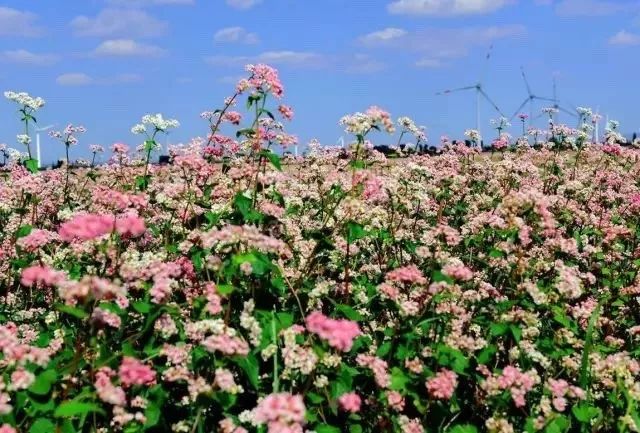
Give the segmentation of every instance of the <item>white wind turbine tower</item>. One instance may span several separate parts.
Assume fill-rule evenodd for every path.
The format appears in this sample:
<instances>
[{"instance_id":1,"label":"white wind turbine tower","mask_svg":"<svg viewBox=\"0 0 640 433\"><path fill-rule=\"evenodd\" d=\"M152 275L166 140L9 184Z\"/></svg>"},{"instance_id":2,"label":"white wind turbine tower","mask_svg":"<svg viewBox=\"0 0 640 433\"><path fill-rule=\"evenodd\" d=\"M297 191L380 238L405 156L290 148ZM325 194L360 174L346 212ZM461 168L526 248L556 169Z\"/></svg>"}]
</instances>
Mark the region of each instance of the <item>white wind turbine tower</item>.
<instances>
[{"instance_id":1,"label":"white wind turbine tower","mask_svg":"<svg viewBox=\"0 0 640 433\"><path fill-rule=\"evenodd\" d=\"M533 120L533 113L534 101L538 100L556 103L555 99L543 97L538 96L533 93L527 78L525 71L523 67L521 67L521 74L525 84L528 96L527 97L518 108L510 119L513 120L528 103L529 105L529 121L530 127Z\"/></svg>"},{"instance_id":2,"label":"white wind turbine tower","mask_svg":"<svg viewBox=\"0 0 640 433\"><path fill-rule=\"evenodd\" d=\"M436 93L436 95L446 95L457 92L470 90L474 90L476 94L475 106L476 116L476 129L480 134L480 108L481 98L484 98L493 108L493 109L503 117L506 117L494 101L489 96L483 88L483 83L487 70L493 47L491 45L486 56L484 70L480 77L480 79L476 84L453 89L444 90L444 91Z\"/></svg>"},{"instance_id":3,"label":"white wind turbine tower","mask_svg":"<svg viewBox=\"0 0 640 433\"><path fill-rule=\"evenodd\" d=\"M42 164L41 159L41 151L40 136L40 132L44 132L49 130L56 126L54 124L44 127L35 129L36 133L36 154L37 164L38 168L41 168Z\"/></svg>"},{"instance_id":4,"label":"white wind turbine tower","mask_svg":"<svg viewBox=\"0 0 640 433\"><path fill-rule=\"evenodd\" d=\"M337 139L337 143L339 143L341 148L344 148L345 146L345 141L343 136L341 136Z\"/></svg>"}]
</instances>

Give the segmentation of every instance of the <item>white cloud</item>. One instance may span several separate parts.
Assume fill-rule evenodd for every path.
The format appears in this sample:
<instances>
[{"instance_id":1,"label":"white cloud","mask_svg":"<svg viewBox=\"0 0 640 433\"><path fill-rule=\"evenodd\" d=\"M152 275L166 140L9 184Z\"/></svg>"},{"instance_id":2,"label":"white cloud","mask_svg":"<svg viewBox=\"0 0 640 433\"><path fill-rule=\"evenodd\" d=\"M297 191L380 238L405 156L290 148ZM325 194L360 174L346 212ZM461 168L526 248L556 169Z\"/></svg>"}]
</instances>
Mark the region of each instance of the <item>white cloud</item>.
<instances>
[{"instance_id":1,"label":"white cloud","mask_svg":"<svg viewBox=\"0 0 640 433\"><path fill-rule=\"evenodd\" d=\"M163 6L170 6L174 5L178 6L189 5L194 5L196 0L108 0L108 3L115 6L124 7L140 7Z\"/></svg>"},{"instance_id":2,"label":"white cloud","mask_svg":"<svg viewBox=\"0 0 640 433\"><path fill-rule=\"evenodd\" d=\"M420 15L434 15L441 16L483 14L493 12L511 3L513 0L396 0L386 6L389 12L395 14Z\"/></svg>"},{"instance_id":3,"label":"white cloud","mask_svg":"<svg viewBox=\"0 0 640 433\"><path fill-rule=\"evenodd\" d=\"M415 65L421 67L440 67L445 65L444 60L464 57L473 49L484 49L495 40L520 36L526 34L526 29L519 25L503 25L501 26L453 28L428 28L413 32L397 33L395 37L385 38L370 36L380 32L375 32L359 38L360 43L369 47L385 47L396 50L403 50L415 52L421 56Z\"/></svg>"},{"instance_id":4,"label":"white cloud","mask_svg":"<svg viewBox=\"0 0 640 433\"><path fill-rule=\"evenodd\" d=\"M255 44L259 42L259 39L256 33L249 32L242 27L237 26L233 27L224 28L216 32L214 36L214 41L219 42L234 43L251 44Z\"/></svg>"},{"instance_id":5,"label":"white cloud","mask_svg":"<svg viewBox=\"0 0 640 433\"><path fill-rule=\"evenodd\" d=\"M602 16L613 15L626 12L634 12L640 10L640 3L634 1L630 2L626 1L588 0L562 0L555 3L555 11L557 15L564 16Z\"/></svg>"},{"instance_id":6,"label":"white cloud","mask_svg":"<svg viewBox=\"0 0 640 433\"><path fill-rule=\"evenodd\" d=\"M54 64L59 60L59 56L47 53L35 53L22 49L10 50L5 51L0 54L0 60L11 63L31 65L42 66L46 66Z\"/></svg>"},{"instance_id":7,"label":"white cloud","mask_svg":"<svg viewBox=\"0 0 640 433\"><path fill-rule=\"evenodd\" d=\"M140 43L130 39L117 39L113 40L108 40L103 42L93 51L93 55L98 56L125 56L148 57L158 57L167 54L165 50L154 45Z\"/></svg>"},{"instance_id":8,"label":"white cloud","mask_svg":"<svg viewBox=\"0 0 640 433\"><path fill-rule=\"evenodd\" d=\"M421 68L436 69L445 66L445 64L442 60L433 58L422 58L415 63L416 66Z\"/></svg>"},{"instance_id":9,"label":"white cloud","mask_svg":"<svg viewBox=\"0 0 640 433\"><path fill-rule=\"evenodd\" d=\"M56 83L62 86L85 86L93 83L93 79L88 75L84 73L67 73L61 75L56 78Z\"/></svg>"},{"instance_id":10,"label":"white cloud","mask_svg":"<svg viewBox=\"0 0 640 433\"><path fill-rule=\"evenodd\" d=\"M230 6L235 8L244 10L249 9L253 7L262 2L262 0L226 0L226 3Z\"/></svg>"},{"instance_id":11,"label":"white cloud","mask_svg":"<svg viewBox=\"0 0 640 433\"><path fill-rule=\"evenodd\" d=\"M640 45L640 35L629 32L625 30L621 30L616 34L609 39L609 44L614 45L628 45L626 46L635 45Z\"/></svg>"},{"instance_id":12,"label":"white cloud","mask_svg":"<svg viewBox=\"0 0 640 433\"><path fill-rule=\"evenodd\" d=\"M144 11L132 9L104 9L96 17L78 16L73 19L70 24L74 31L75 35L80 36L107 37L152 37L159 36L165 33L168 28L168 24L153 17Z\"/></svg>"},{"instance_id":13,"label":"white cloud","mask_svg":"<svg viewBox=\"0 0 640 433\"><path fill-rule=\"evenodd\" d=\"M385 28L385 29L377 31L361 36L358 40L365 45L370 44L376 44L381 42L385 42L400 38L407 35L407 31L403 29L395 28Z\"/></svg>"},{"instance_id":14,"label":"white cloud","mask_svg":"<svg viewBox=\"0 0 640 433\"><path fill-rule=\"evenodd\" d=\"M7 7L0 6L0 36L15 36L32 37L39 36L43 33L43 29L36 25L37 15L26 11L21 11Z\"/></svg>"},{"instance_id":15,"label":"white cloud","mask_svg":"<svg viewBox=\"0 0 640 433\"><path fill-rule=\"evenodd\" d=\"M386 64L373 58L367 54L358 53L353 56L351 63L347 65L346 72L358 74L369 74L379 72L386 69Z\"/></svg>"},{"instance_id":16,"label":"white cloud","mask_svg":"<svg viewBox=\"0 0 640 433\"><path fill-rule=\"evenodd\" d=\"M67 73L57 77L56 83L62 86L76 86L99 85L112 85L138 83L144 80L141 75L133 73L124 73L111 76L96 78L90 76L84 73Z\"/></svg>"},{"instance_id":17,"label":"white cloud","mask_svg":"<svg viewBox=\"0 0 640 433\"><path fill-rule=\"evenodd\" d=\"M270 51L264 52L255 56L214 56L206 57L204 61L212 65L223 66L237 66L249 63L264 63L278 65L289 65L307 67L318 67L324 64L325 60L323 56L319 54L311 52L284 51Z\"/></svg>"}]
</instances>

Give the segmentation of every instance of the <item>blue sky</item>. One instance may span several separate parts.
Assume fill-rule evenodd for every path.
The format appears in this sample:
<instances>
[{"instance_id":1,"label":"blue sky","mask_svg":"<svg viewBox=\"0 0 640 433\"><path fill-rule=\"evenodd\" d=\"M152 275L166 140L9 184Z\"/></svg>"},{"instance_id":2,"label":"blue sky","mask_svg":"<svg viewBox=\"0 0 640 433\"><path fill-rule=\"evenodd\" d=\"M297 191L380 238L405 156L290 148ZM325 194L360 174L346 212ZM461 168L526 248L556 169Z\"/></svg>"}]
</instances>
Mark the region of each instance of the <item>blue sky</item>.
<instances>
[{"instance_id":1,"label":"blue sky","mask_svg":"<svg viewBox=\"0 0 640 433\"><path fill-rule=\"evenodd\" d=\"M173 144L206 133L206 125L198 116L200 112L218 107L225 96L230 94L246 63L268 62L279 69L286 89L285 102L293 106L297 116L287 128L305 143L314 138L331 145L343 134L337 122L343 114L365 109L374 103L390 111L394 118L405 114L425 126L431 143L437 143L441 134L460 137L466 128L475 126L474 92L435 96L437 91L476 83L481 75L489 45L494 47L483 85L504 112L511 115L527 95L519 70L524 66L535 95L552 96L552 76L557 76L559 100L566 106L589 106L620 121L625 132L639 130L637 71L640 64L640 1L620 0L46 0L32 2L5 0L0 8L0 80L2 90L26 91L48 101L38 118L40 125L75 123L88 127L74 153L83 156L89 143L109 145L118 140L135 146L139 140L128 130L143 114L159 112L180 120L182 126L168 137ZM0 141L16 147L15 136L20 127L13 105L9 101L0 102ZM44 139L43 160L51 160L63 152L59 144ZM482 131L489 136L489 119L497 116L486 103L482 105ZM390 140L375 136L377 143Z\"/></svg>"}]
</instances>

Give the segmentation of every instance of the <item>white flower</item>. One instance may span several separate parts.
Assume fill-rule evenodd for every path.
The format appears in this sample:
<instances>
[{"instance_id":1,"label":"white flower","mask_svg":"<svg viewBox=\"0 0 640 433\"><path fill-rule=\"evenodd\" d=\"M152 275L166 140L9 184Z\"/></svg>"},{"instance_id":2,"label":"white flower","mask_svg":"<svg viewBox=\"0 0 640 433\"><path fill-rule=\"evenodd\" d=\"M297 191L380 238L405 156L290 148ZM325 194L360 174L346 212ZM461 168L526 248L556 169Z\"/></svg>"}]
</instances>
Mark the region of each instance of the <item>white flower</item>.
<instances>
[{"instance_id":1,"label":"white flower","mask_svg":"<svg viewBox=\"0 0 640 433\"><path fill-rule=\"evenodd\" d=\"M29 135L25 134L18 134L17 136L17 140L20 144L27 145L31 143L31 139Z\"/></svg>"},{"instance_id":2,"label":"white flower","mask_svg":"<svg viewBox=\"0 0 640 433\"><path fill-rule=\"evenodd\" d=\"M161 131L165 131L176 128L180 126L179 122L175 119L164 119L162 115L159 113L154 115L148 114L142 117L142 124L152 125L156 130Z\"/></svg>"},{"instance_id":3,"label":"white flower","mask_svg":"<svg viewBox=\"0 0 640 433\"><path fill-rule=\"evenodd\" d=\"M19 104L26 108L30 108L31 110L35 111L41 108L45 105L45 100L37 96L36 98L32 97L26 92L17 92L7 91L3 94L6 98Z\"/></svg>"},{"instance_id":4,"label":"white flower","mask_svg":"<svg viewBox=\"0 0 640 433\"><path fill-rule=\"evenodd\" d=\"M464 135L474 142L480 142L482 138L478 130L473 129L469 129L465 131Z\"/></svg>"},{"instance_id":5,"label":"white flower","mask_svg":"<svg viewBox=\"0 0 640 433\"><path fill-rule=\"evenodd\" d=\"M136 124L131 128L131 132L134 134L138 135L143 134L146 132L146 127L142 124Z\"/></svg>"}]
</instances>

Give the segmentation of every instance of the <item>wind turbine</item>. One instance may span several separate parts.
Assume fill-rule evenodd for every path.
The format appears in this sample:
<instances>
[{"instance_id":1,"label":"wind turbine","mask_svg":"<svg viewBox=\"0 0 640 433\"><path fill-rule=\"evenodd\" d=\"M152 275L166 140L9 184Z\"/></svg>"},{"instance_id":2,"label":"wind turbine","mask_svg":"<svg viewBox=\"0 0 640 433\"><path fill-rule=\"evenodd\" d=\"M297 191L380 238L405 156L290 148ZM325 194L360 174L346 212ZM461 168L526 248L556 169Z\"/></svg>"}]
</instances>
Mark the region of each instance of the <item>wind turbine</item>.
<instances>
[{"instance_id":1,"label":"wind turbine","mask_svg":"<svg viewBox=\"0 0 640 433\"><path fill-rule=\"evenodd\" d=\"M345 146L345 141L343 136L341 136L337 139L337 143L339 143L341 148L344 148Z\"/></svg>"},{"instance_id":2,"label":"wind turbine","mask_svg":"<svg viewBox=\"0 0 640 433\"><path fill-rule=\"evenodd\" d=\"M36 133L36 154L37 164L38 168L41 168L42 163L41 162L41 153L40 136L40 132L44 132L49 130L56 126L54 124L44 127L35 129Z\"/></svg>"},{"instance_id":3,"label":"wind turbine","mask_svg":"<svg viewBox=\"0 0 640 433\"><path fill-rule=\"evenodd\" d=\"M480 133L480 106L481 98L484 98L502 117L506 117L494 101L489 96L485 91L483 87L483 82L487 71L488 63L490 59L493 47L493 45L491 45L486 56L484 71L481 75L479 80L476 84L453 89L444 90L444 91L436 93L436 95L446 95L457 92L470 90L474 90L476 94L475 108L476 110L476 130Z\"/></svg>"},{"instance_id":4,"label":"wind turbine","mask_svg":"<svg viewBox=\"0 0 640 433\"><path fill-rule=\"evenodd\" d=\"M525 71L523 67L521 67L521 74L525 84L528 96L527 97L518 108L510 119L511 120L517 116L525 105L529 104L530 116L529 118L530 126L533 119L533 111L534 101L537 100L546 101L556 103L556 100L551 98L541 97L534 94L533 93L527 78Z\"/></svg>"}]
</instances>

